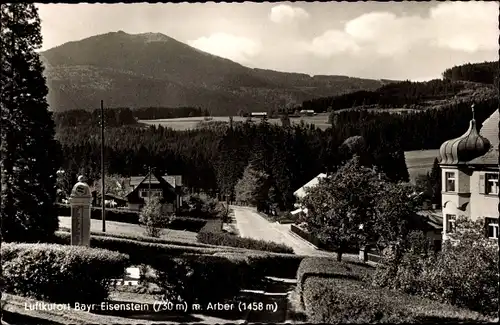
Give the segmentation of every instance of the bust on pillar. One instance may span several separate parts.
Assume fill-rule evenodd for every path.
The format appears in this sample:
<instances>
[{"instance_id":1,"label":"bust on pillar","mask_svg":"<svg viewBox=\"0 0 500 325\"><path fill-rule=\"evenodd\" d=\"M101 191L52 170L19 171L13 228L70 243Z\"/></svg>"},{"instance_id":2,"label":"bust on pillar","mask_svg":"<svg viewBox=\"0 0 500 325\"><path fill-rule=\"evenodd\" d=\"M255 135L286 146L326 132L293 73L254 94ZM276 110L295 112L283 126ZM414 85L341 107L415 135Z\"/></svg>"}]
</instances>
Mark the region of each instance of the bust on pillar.
<instances>
[{"instance_id":1,"label":"bust on pillar","mask_svg":"<svg viewBox=\"0 0 500 325\"><path fill-rule=\"evenodd\" d=\"M85 176L79 176L78 181L74 186L71 192L70 198L71 212L71 245L89 246L90 242L90 214L91 210L90 207L92 198L90 188L85 182Z\"/></svg>"}]
</instances>

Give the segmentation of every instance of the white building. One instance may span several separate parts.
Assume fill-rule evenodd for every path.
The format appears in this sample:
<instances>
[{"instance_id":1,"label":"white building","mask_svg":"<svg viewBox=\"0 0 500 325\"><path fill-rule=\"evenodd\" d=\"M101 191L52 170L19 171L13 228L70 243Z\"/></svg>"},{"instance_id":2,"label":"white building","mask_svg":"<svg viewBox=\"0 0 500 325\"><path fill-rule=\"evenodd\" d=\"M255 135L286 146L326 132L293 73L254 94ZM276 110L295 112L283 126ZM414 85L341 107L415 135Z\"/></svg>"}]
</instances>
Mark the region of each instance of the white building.
<instances>
[{"instance_id":1,"label":"white building","mask_svg":"<svg viewBox=\"0 0 500 325\"><path fill-rule=\"evenodd\" d=\"M439 155L442 172L442 186L443 240L447 239L447 233L453 232L454 224L457 217L461 215L484 222L485 230L485 236L498 239L498 220L499 194L498 176L499 170L498 166L499 124L499 112L495 111L483 124L480 132L477 131L476 120L472 119L468 130L460 137L444 142L440 148Z\"/></svg>"}]
</instances>

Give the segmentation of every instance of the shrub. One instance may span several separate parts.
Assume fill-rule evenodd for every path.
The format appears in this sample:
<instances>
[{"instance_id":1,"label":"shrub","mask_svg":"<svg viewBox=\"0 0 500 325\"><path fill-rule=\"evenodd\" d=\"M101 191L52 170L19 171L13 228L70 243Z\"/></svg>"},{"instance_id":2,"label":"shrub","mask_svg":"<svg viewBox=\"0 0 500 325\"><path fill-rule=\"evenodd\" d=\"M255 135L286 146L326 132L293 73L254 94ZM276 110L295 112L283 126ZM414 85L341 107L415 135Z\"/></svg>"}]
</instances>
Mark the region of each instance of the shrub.
<instances>
[{"instance_id":1,"label":"shrub","mask_svg":"<svg viewBox=\"0 0 500 325\"><path fill-rule=\"evenodd\" d=\"M266 251L280 253L288 253L292 254L294 253L293 249L285 245L267 241L261 240L257 240L249 238L243 238L235 235L224 233L215 233L204 231L200 231L197 236L199 242L208 244L226 246L237 247L249 249Z\"/></svg>"},{"instance_id":2,"label":"shrub","mask_svg":"<svg viewBox=\"0 0 500 325\"><path fill-rule=\"evenodd\" d=\"M10 293L17 294L41 300L45 300L58 303L88 302L99 303L107 298L110 285L109 279L123 276L125 269L130 263L126 255L101 249L97 249L79 246L67 246L51 244L20 244L10 243L2 245L1 249L2 261L2 279L4 290Z\"/></svg>"},{"instance_id":3,"label":"shrub","mask_svg":"<svg viewBox=\"0 0 500 325\"><path fill-rule=\"evenodd\" d=\"M358 280L363 280L368 278L374 272L375 268L367 264L361 263L362 262L346 261L338 262L336 259L324 257L311 257L302 259L297 271L297 290L301 298L301 302L303 297L302 294L304 282L311 276L323 278L346 278Z\"/></svg>"},{"instance_id":4,"label":"shrub","mask_svg":"<svg viewBox=\"0 0 500 325\"><path fill-rule=\"evenodd\" d=\"M230 259L220 256L200 255L202 256L192 256L180 258L172 258L156 259L152 266L156 269L157 278L156 283L161 289L163 298L173 302L186 302L189 304L196 303L205 304L209 302L222 302L228 299L232 299L239 294L240 290L250 283L256 280L255 274L252 274L251 269L244 259Z\"/></svg>"},{"instance_id":5,"label":"shrub","mask_svg":"<svg viewBox=\"0 0 500 325\"><path fill-rule=\"evenodd\" d=\"M134 224L139 224L139 211L128 210L118 209L112 209L106 208L106 220L111 221L122 222ZM68 205L57 203L58 211L58 216L71 216L71 209L70 205ZM91 207L91 219L102 219L102 214L100 207Z\"/></svg>"},{"instance_id":6,"label":"shrub","mask_svg":"<svg viewBox=\"0 0 500 325\"><path fill-rule=\"evenodd\" d=\"M140 210L139 219L140 223L145 229L146 234L151 237L160 237L162 232L162 228L165 228L170 222L171 217L163 212L161 203L159 198L155 197L149 199L147 203L141 211Z\"/></svg>"},{"instance_id":7,"label":"shrub","mask_svg":"<svg viewBox=\"0 0 500 325\"><path fill-rule=\"evenodd\" d=\"M308 321L312 323L427 323L434 323L468 321L486 321L486 319L477 313L466 310L462 310L452 306L434 302L430 300L392 291L387 289L375 288L364 282L342 278L328 279L313 276L306 279L303 288L305 310L308 316Z\"/></svg>"},{"instance_id":8,"label":"shrub","mask_svg":"<svg viewBox=\"0 0 500 325\"><path fill-rule=\"evenodd\" d=\"M202 233L206 233L221 234L223 233L222 224L222 220L218 219L213 219L215 220L208 220L205 225L199 232L199 234Z\"/></svg>"},{"instance_id":9,"label":"shrub","mask_svg":"<svg viewBox=\"0 0 500 325\"><path fill-rule=\"evenodd\" d=\"M408 293L430 298L480 312L486 315L496 314L498 303L498 247L484 236L484 228L480 223L474 222L466 218L459 218L456 222L457 233L451 236L457 241L453 244L445 243L443 251L436 255L423 253L410 247L399 261L386 259L385 265L381 265L374 276L373 283L378 285L402 290Z\"/></svg>"},{"instance_id":10,"label":"shrub","mask_svg":"<svg viewBox=\"0 0 500 325\"><path fill-rule=\"evenodd\" d=\"M178 213L179 216L196 218L207 219L214 219L221 218L224 211L224 208L221 203L217 200L208 196L204 194L193 194L185 197L183 206Z\"/></svg>"},{"instance_id":11,"label":"shrub","mask_svg":"<svg viewBox=\"0 0 500 325\"><path fill-rule=\"evenodd\" d=\"M196 218L182 217L174 217L168 226L169 229L180 230L182 230L194 232L198 232L204 227L207 222L207 220L200 219Z\"/></svg>"}]
</instances>

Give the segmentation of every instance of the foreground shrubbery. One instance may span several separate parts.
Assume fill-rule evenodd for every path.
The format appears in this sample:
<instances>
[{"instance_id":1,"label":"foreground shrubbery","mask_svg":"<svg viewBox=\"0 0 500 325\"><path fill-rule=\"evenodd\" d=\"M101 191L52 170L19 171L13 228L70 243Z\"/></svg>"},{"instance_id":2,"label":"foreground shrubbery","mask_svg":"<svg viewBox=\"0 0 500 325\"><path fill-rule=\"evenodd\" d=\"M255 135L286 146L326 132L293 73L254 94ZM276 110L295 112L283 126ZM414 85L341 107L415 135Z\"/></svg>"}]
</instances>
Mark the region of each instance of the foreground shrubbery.
<instances>
[{"instance_id":1,"label":"foreground shrubbery","mask_svg":"<svg viewBox=\"0 0 500 325\"><path fill-rule=\"evenodd\" d=\"M77 246L67 246L51 244L24 244L8 243L1 246L2 266L2 282L5 292L22 295L36 299L60 303L86 302L99 303L107 298L110 285L109 279L122 277L129 262L127 255L100 249Z\"/></svg>"},{"instance_id":2,"label":"foreground shrubbery","mask_svg":"<svg viewBox=\"0 0 500 325\"><path fill-rule=\"evenodd\" d=\"M222 221L218 219L208 221L204 227L200 231L197 235L198 241L202 243L216 245L236 247L255 250L259 250L280 253L286 253L293 254L293 249L285 245L261 240L257 240L249 238L244 238L234 235L226 233L222 231Z\"/></svg>"},{"instance_id":3,"label":"foreground shrubbery","mask_svg":"<svg viewBox=\"0 0 500 325\"><path fill-rule=\"evenodd\" d=\"M442 252L436 255L429 253L428 249L413 246L408 249L400 261L396 261L390 256L386 257L385 262L377 271L374 278L374 283L378 285L401 290L408 293L418 295L480 312L486 315L494 315L498 308L498 275L497 266L499 261L497 244L484 237L484 229L482 225L462 217L458 219L456 224L457 232L449 235L457 241L453 244L445 243Z\"/></svg>"},{"instance_id":4,"label":"foreground shrubbery","mask_svg":"<svg viewBox=\"0 0 500 325\"><path fill-rule=\"evenodd\" d=\"M238 295L241 289L246 288L252 284L258 282L264 275L251 268L244 258L236 259L230 259L220 256L201 255L178 258L174 258L156 259L152 266L155 268L157 276L156 283L161 289L163 297L171 301L185 301L189 304L196 303L205 304L211 302L223 302L224 300L233 298Z\"/></svg>"},{"instance_id":5,"label":"foreground shrubbery","mask_svg":"<svg viewBox=\"0 0 500 325\"><path fill-rule=\"evenodd\" d=\"M162 290L163 297L173 300L183 300L189 303L204 303L217 301L221 302L239 295L241 289L250 289L257 288L262 280L267 276L290 277L295 273L302 257L284 254L225 253L219 253L211 255L193 255L176 258L165 257L156 259L151 264L156 270L157 276L156 283Z\"/></svg>"},{"instance_id":6,"label":"foreground shrubbery","mask_svg":"<svg viewBox=\"0 0 500 325\"><path fill-rule=\"evenodd\" d=\"M257 240L249 238L244 238L231 234L224 233L220 234L221 233L200 232L197 236L198 242L209 244L235 247L280 253L286 253L293 254L294 252L292 248L285 245L267 241L261 240Z\"/></svg>"},{"instance_id":7,"label":"foreground shrubbery","mask_svg":"<svg viewBox=\"0 0 500 325\"><path fill-rule=\"evenodd\" d=\"M106 208L106 220L111 221L122 222L134 224L139 224L139 211L135 211L118 209L114 209ZM63 204L57 203L58 211L58 216L71 216L71 209L70 205ZM102 215L101 208L97 207L91 207L91 219L101 219Z\"/></svg>"},{"instance_id":8,"label":"foreground shrubbery","mask_svg":"<svg viewBox=\"0 0 500 325\"><path fill-rule=\"evenodd\" d=\"M392 291L387 289L375 288L366 282L341 278L334 278L326 279L314 276L306 279L303 286L303 295L305 309L309 322L314 323L429 323L469 321L487 321L479 314L466 310L461 310L457 308L430 300Z\"/></svg>"},{"instance_id":9,"label":"foreground shrubbery","mask_svg":"<svg viewBox=\"0 0 500 325\"><path fill-rule=\"evenodd\" d=\"M187 196L183 199L184 203L182 209L178 212L178 216L195 218L206 219L213 219L222 218L225 210L221 203L219 201L204 194L192 194Z\"/></svg>"},{"instance_id":10,"label":"foreground shrubbery","mask_svg":"<svg viewBox=\"0 0 500 325\"><path fill-rule=\"evenodd\" d=\"M301 309L305 311L308 317L308 321L312 323L357 323L390 322L396 323L405 322L415 322L471 320L485 320L479 314L447 305L389 290L372 286L370 280L376 268L359 262L339 262L331 258L306 258L301 263L297 271L297 292L300 296Z\"/></svg>"}]
</instances>

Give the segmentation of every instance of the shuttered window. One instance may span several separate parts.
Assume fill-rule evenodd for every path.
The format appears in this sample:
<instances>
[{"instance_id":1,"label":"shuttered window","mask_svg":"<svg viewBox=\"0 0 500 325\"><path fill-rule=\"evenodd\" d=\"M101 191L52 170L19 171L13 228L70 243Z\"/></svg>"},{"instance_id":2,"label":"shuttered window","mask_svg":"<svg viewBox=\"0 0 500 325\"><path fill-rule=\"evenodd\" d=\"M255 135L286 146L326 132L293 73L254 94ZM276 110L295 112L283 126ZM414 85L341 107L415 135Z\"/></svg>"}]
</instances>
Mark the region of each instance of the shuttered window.
<instances>
[{"instance_id":1,"label":"shuttered window","mask_svg":"<svg viewBox=\"0 0 500 325\"><path fill-rule=\"evenodd\" d=\"M480 173L479 176L479 193L481 194L485 194L486 192L486 186L485 182L486 178L484 173Z\"/></svg>"}]
</instances>

